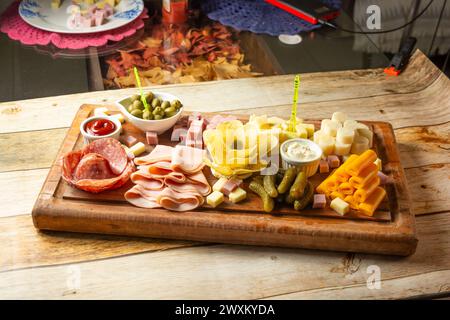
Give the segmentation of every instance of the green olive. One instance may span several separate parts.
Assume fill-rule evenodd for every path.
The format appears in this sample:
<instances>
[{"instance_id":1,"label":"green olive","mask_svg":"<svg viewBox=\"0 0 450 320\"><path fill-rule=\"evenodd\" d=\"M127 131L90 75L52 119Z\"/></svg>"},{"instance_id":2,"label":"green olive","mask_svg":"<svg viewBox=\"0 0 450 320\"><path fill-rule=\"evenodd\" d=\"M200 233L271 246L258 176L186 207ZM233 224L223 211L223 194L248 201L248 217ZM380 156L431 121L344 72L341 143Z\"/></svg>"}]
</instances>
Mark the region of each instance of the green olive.
<instances>
[{"instance_id":1,"label":"green olive","mask_svg":"<svg viewBox=\"0 0 450 320\"><path fill-rule=\"evenodd\" d=\"M151 103L152 99L153 101L154 95L152 92L146 92L148 93L144 94L144 98L146 99L148 103Z\"/></svg>"},{"instance_id":2,"label":"green olive","mask_svg":"<svg viewBox=\"0 0 450 320\"><path fill-rule=\"evenodd\" d=\"M165 111L164 109L165 113L175 113L178 111L174 108L172 107L168 107L170 108L166 108Z\"/></svg>"},{"instance_id":3,"label":"green olive","mask_svg":"<svg viewBox=\"0 0 450 320\"><path fill-rule=\"evenodd\" d=\"M146 120L150 120L150 115L152 115L150 111L148 110L144 110L142 116L142 118Z\"/></svg>"},{"instance_id":4,"label":"green olive","mask_svg":"<svg viewBox=\"0 0 450 320\"><path fill-rule=\"evenodd\" d=\"M154 98L151 103L151 105L155 108L161 105L161 100L158 98Z\"/></svg>"},{"instance_id":5,"label":"green olive","mask_svg":"<svg viewBox=\"0 0 450 320\"><path fill-rule=\"evenodd\" d=\"M143 113L142 110L138 109L133 109L135 110L132 110L131 114L136 117L141 118L142 118Z\"/></svg>"},{"instance_id":6,"label":"green olive","mask_svg":"<svg viewBox=\"0 0 450 320\"><path fill-rule=\"evenodd\" d=\"M179 109L182 105L180 101L178 100L174 100L171 102L171 106L176 107L174 108Z\"/></svg>"},{"instance_id":7,"label":"green olive","mask_svg":"<svg viewBox=\"0 0 450 320\"><path fill-rule=\"evenodd\" d=\"M137 100L133 102L133 109L138 109L142 110L144 107L141 101Z\"/></svg>"},{"instance_id":8,"label":"green olive","mask_svg":"<svg viewBox=\"0 0 450 320\"><path fill-rule=\"evenodd\" d=\"M128 112L130 112L131 113L134 108L133 109L133 104L130 104L127 108Z\"/></svg>"},{"instance_id":9,"label":"green olive","mask_svg":"<svg viewBox=\"0 0 450 320\"><path fill-rule=\"evenodd\" d=\"M168 101L164 101L161 103L161 107L164 109L171 107L170 102Z\"/></svg>"},{"instance_id":10,"label":"green olive","mask_svg":"<svg viewBox=\"0 0 450 320\"><path fill-rule=\"evenodd\" d=\"M140 95L134 94L136 95L132 95L130 98L130 99L132 102L138 100L140 100Z\"/></svg>"},{"instance_id":11,"label":"green olive","mask_svg":"<svg viewBox=\"0 0 450 320\"><path fill-rule=\"evenodd\" d=\"M157 106L158 107L155 107L152 113L155 115L161 115L161 116L163 115L163 111L161 107Z\"/></svg>"},{"instance_id":12,"label":"green olive","mask_svg":"<svg viewBox=\"0 0 450 320\"><path fill-rule=\"evenodd\" d=\"M154 120L159 120L163 119L163 116L159 114L155 114L157 115L154 115Z\"/></svg>"},{"instance_id":13,"label":"green olive","mask_svg":"<svg viewBox=\"0 0 450 320\"><path fill-rule=\"evenodd\" d=\"M174 116L174 114L175 116L177 112L176 111L174 112L166 112L164 113L165 117L165 118L169 118Z\"/></svg>"}]
</instances>

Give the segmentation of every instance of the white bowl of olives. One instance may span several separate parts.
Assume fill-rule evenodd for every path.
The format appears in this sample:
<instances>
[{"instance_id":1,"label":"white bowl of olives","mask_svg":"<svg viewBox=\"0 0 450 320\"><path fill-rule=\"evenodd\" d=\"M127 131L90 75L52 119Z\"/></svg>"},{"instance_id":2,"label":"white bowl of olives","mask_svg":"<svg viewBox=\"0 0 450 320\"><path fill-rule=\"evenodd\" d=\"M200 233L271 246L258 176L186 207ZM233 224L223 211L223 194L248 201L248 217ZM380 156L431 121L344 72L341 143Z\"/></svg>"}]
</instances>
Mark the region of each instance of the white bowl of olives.
<instances>
[{"instance_id":1,"label":"white bowl of olives","mask_svg":"<svg viewBox=\"0 0 450 320\"><path fill-rule=\"evenodd\" d=\"M116 104L126 119L139 129L145 132L152 131L160 134L173 127L180 117L182 112L183 107L180 101L176 96L167 93L152 91L144 92L143 97L147 100L148 109L145 108L140 95L136 94L120 100L116 102Z\"/></svg>"}]
</instances>

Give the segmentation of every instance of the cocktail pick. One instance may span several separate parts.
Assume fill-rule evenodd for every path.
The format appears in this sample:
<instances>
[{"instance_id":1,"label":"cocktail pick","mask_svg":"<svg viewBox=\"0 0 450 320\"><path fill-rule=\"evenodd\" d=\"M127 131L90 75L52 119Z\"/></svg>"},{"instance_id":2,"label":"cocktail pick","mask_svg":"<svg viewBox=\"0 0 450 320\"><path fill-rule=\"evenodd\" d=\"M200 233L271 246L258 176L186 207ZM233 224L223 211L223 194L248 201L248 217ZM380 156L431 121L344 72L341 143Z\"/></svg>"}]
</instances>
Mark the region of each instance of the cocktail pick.
<instances>
[{"instance_id":1,"label":"cocktail pick","mask_svg":"<svg viewBox=\"0 0 450 320\"><path fill-rule=\"evenodd\" d=\"M289 126L289 131L293 132L296 131L297 117L297 110L298 92L300 80L300 75L296 75L294 79L294 92L292 108L290 121Z\"/></svg>"},{"instance_id":2,"label":"cocktail pick","mask_svg":"<svg viewBox=\"0 0 450 320\"><path fill-rule=\"evenodd\" d=\"M134 73L136 80L136 82L140 91L141 102L142 102L145 108L145 110L149 110L149 108L146 100L143 94L143 92L141 84L140 79L137 68L135 66L134 68Z\"/></svg>"}]
</instances>

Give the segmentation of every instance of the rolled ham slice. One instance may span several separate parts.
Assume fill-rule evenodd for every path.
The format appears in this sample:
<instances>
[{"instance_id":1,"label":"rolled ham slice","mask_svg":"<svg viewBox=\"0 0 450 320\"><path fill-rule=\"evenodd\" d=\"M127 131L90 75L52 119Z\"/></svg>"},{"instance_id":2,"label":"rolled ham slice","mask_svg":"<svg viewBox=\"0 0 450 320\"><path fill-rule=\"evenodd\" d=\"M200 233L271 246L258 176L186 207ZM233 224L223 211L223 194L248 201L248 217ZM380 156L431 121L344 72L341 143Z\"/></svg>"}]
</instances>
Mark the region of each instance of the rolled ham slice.
<instances>
[{"instance_id":1,"label":"rolled ham slice","mask_svg":"<svg viewBox=\"0 0 450 320\"><path fill-rule=\"evenodd\" d=\"M162 190L157 199L158 202L163 208L174 211L187 211L192 210L204 204L204 197L197 193L192 193L188 192L182 193L175 191L168 187Z\"/></svg>"},{"instance_id":2,"label":"rolled ham slice","mask_svg":"<svg viewBox=\"0 0 450 320\"><path fill-rule=\"evenodd\" d=\"M207 196L211 191L211 187L208 182L202 171L186 177L186 182L180 182L174 181L169 179L164 182L169 187L178 192L185 193L185 192L189 193L193 192L198 193L203 196Z\"/></svg>"},{"instance_id":3,"label":"rolled ham slice","mask_svg":"<svg viewBox=\"0 0 450 320\"><path fill-rule=\"evenodd\" d=\"M147 190L142 185L136 185L133 187L124 194L126 200L132 204L138 207L145 208L157 208L162 206L157 202L157 198L161 191Z\"/></svg>"},{"instance_id":4,"label":"rolled ham slice","mask_svg":"<svg viewBox=\"0 0 450 320\"><path fill-rule=\"evenodd\" d=\"M165 161L170 162L172 158L172 153L173 147L164 145L156 145L154 149L147 155L142 157L135 158L134 161L136 165L149 165L158 162Z\"/></svg>"},{"instance_id":5,"label":"rolled ham slice","mask_svg":"<svg viewBox=\"0 0 450 320\"><path fill-rule=\"evenodd\" d=\"M177 145L172 152L172 160L171 162L173 171L182 172L188 174L192 174L200 171L204 168L203 158L205 154L205 150L190 147L186 146Z\"/></svg>"}]
</instances>

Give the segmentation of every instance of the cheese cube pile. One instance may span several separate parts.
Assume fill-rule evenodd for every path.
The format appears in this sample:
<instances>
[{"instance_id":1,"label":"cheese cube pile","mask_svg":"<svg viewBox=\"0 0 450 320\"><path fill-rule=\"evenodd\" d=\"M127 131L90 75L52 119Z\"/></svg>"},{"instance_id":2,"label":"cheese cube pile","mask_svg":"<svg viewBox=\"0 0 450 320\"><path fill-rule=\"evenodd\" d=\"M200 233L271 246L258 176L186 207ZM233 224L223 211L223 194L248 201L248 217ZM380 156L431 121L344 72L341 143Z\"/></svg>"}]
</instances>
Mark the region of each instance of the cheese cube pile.
<instances>
[{"instance_id":1,"label":"cheese cube pile","mask_svg":"<svg viewBox=\"0 0 450 320\"><path fill-rule=\"evenodd\" d=\"M372 150L367 150L360 155L352 155L338 168L321 183L315 190L320 194L324 194L333 200L335 204L333 209L341 215L349 210L343 208L342 202L347 202L352 209L355 209L371 217L376 209L384 198L386 194L385 190L380 187L380 179L378 173L378 167L375 163L378 159L376 153ZM335 201L338 199L342 201Z\"/></svg>"},{"instance_id":2,"label":"cheese cube pile","mask_svg":"<svg viewBox=\"0 0 450 320\"><path fill-rule=\"evenodd\" d=\"M331 154L343 156L350 154L361 154L372 146L373 138L373 132L365 125L354 120L348 118L346 114L342 112L334 112L331 119L326 119L322 120L320 129L313 134L313 139L321 148L325 156L331 155Z\"/></svg>"}]
</instances>

